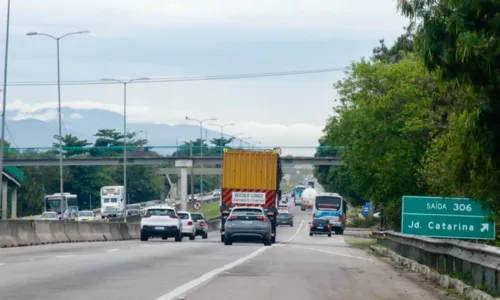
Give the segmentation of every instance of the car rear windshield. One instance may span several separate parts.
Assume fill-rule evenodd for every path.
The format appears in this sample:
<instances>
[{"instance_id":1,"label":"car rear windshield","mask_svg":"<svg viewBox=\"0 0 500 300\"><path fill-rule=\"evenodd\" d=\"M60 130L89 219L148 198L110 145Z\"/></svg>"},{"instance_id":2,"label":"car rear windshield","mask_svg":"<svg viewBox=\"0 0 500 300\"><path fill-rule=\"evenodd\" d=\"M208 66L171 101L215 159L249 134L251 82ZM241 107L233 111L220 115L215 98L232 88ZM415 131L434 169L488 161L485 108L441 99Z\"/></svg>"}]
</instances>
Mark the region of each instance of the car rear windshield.
<instances>
[{"instance_id":1,"label":"car rear windshield","mask_svg":"<svg viewBox=\"0 0 500 300\"><path fill-rule=\"evenodd\" d=\"M261 210L255 209L235 209L237 210L233 210L231 214L233 216L262 216L263 214Z\"/></svg>"},{"instance_id":2,"label":"car rear windshield","mask_svg":"<svg viewBox=\"0 0 500 300\"><path fill-rule=\"evenodd\" d=\"M204 218L202 214L193 214L191 215L194 222L195 221L203 220Z\"/></svg>"},{"instance_id":3,"label":"car rear windshield","mask_svg":"<svg viewBox=\"0 0 500 300\"><path fill-rule=\"evenodd\" d=\"M183 213L179 213L178 215L180 219L189 219L189 214Z\"/></svg>"},{"instance_id":4,"label":"car rear windshield","mask_svg":"<svg viewBox=\"0 0 500 300\"><path fill-rule=\"evenodd\" d=\"M171 209L148 209L146 214L150 216L175 216L175 211Z\"/></svg>"},{"instance_id":5,"label":"car rear windshield","mask_svg":"<svg viewBox=\"0 0 500 300\"><path fill-rule=\"evenodd\" d=\"M291 215L288 213L279 213L278 216L278 218L287 218Z\"/></svg>"},{"instance_id":6,"label":"car rear windshield","mask_svg":"<svg viewBox=\"0 0 500 300\"><path fill-rule=\"evenodd\" d=\"M315 219L313 222L314 225L325 224L329 221L325 219Z\"/></svg>"}]
</instances>

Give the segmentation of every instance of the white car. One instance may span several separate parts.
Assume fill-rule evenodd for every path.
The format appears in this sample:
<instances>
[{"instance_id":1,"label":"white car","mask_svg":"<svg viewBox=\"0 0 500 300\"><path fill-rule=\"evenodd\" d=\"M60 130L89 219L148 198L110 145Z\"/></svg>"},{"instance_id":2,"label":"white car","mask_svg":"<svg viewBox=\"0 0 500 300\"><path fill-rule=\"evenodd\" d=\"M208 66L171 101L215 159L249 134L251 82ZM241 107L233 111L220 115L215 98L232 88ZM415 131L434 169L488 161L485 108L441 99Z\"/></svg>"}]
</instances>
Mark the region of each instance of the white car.
<instances>
[{"instance_id":1,"label":"white car","mask_svg":"<svg viewBox=\"0 0 500 300\"><path fill-rule=\"evenodd\" d=\"M57 212L45 212L40 216L40 220L52 220L50 221L56 220L60 220L60 218L58 216Z\"/></svg>"},{"instance_id":2,"label":"white car","mask_svg":"<svg viewBox=\"0 0 500 300\"><path fill-rule=\"evenodd\" d=\"M140 237L141 241L147 241L151 237L160 237L164 240L166 240L170 237L174 238L176 242L181 242L183 237L182 231L183 229L182 223L174 208L162 205L155 205L147 208L140 222L141 230Z\"/></svg>"},{"instance_id":3,"label":"white car","mask_svg":"<svg viewBox=\"0 0 500 300\"><path fill-rule=\"evenodd\" d=\"M221 196L221 190L219 189L217 189L213 191L213 197L217 197Z\"/></svg>"},{"instance_id":4,"label":"white car","mask_svg":"<svg viewBox=\"0 0 500 300\"><path fill-rule=\"evenodd\" d=\"M186 211L180 211L177 213L182 223L182 232L183 236L188 236L190 240L195 240L196 232L196 223L193 219L191 213Z\"/></svg>"},{"instance_id":5,"label":"white car","mask_svg":"<svg viewBox=\"0 0 500 300\"><path fill-rule=\"evenodd\" d=\"M77 222L78 221L92 221L96 220L96 217L93 211L88 211L82 211L78 212Z\"/></svg>"}]
</instances>

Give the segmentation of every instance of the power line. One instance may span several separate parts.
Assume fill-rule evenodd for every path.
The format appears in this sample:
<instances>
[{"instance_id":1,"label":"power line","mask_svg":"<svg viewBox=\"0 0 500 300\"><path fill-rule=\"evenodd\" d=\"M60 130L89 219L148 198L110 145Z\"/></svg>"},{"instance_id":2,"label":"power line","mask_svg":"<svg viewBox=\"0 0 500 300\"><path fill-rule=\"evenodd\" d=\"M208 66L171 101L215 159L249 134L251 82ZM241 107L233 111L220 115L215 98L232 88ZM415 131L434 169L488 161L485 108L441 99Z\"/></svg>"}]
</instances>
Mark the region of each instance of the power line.
<instances>
[{"instance_id":1,"label":"power line","mask_svg":"<svg viewBox=\"0 0 500 300\"><path fill-rule=\"evenodd\" d=\"M13 137L13 135L12 135L8 126L6 122L5 124L5 128L6 128L10 138L11 138L13 144L17 147L18 147L18 146Z\"/></svg>"},{"instance_id":2,"label":"power line","mask_svg":"<svg viewBox=\"0 0 500 300\"><path fill-rule=\"evenodd\" d=\"M155 83L181 82L194 81L226 80L237 79L272 77L313 74L335 72L345 71L348 69L344 67L342 68L312 69L310 70L300 70L279 72L259 73L252 73L220 75L200 76L173 77L153 78L151 80L134 82L134 84ZM75 86L82 85L97 85L120 84L116 82L93 80L85 80L81 81L65 81L61 82L61 85ZM57 82L41 81L22 81L18 82L11 82L6 85L10 86L46 86L57 85Z\"/></svg>"}]
</instances>

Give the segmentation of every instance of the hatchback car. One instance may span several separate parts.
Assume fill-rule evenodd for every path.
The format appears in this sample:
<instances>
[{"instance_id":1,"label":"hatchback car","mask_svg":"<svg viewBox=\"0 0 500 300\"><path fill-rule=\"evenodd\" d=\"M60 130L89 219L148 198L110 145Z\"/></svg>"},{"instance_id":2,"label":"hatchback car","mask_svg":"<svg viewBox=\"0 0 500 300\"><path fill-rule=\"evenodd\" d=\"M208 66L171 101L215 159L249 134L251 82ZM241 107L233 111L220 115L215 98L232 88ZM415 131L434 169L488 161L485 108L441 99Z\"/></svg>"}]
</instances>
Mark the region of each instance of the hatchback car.
<instances>
[{"instance_id":1,"label":"hatchback car","mask_svg":"<svg viewBox=\"0 0 500 300\"><path fill-rule=\"evenodd\" d=\"M195 240L196 234L196 227L195 223L196 223L193 219L191 213L186 211L178 211L177 214L181 220L182 224L182 232L183 236L188 236L190 240Z\"/></svg>"},{"instance_id":2,"label":"hatchback car","mask_svg":"<svg viewBox=\"0 0 500 300\"><path fill-rule=\"evenodd\" d=\"M141 230L140 237L141 241L147 241L151 237L160 237L164 240L166 240L170 237L174 237L176 242L181 242L183 237L182 230L182 223L177 214L174 208L163 206L152 206L147 208L144 215L141 220Z\"/></svg>"},{"instance_id":3,"label":"hatchback car","mask_svg":"<svg viewBox=\"0 0 500 300\"><path fill-rule=\"evenodd\" d=\"M191 216L195 224L196 229L195 234L197 236L202 236L203 240L208 238L208 225L202 213L191 213Z\"/></svg>"},{"instance_id":4,"label":"hatchback car","mask_svg":"<svg viewBox=\"0 0 500 300\"><path fill-rule=\"evenodd\" d=\"M279 212L278 214L277 221L277 225L288 225L292 227L293 227L293 215L288 212Z\"/></svg>"},{"instance_id":5,"label":"hatchback car","mask_svg":"<svg viewBox=\"0 0 500 300\"><path fill-rule=\"evenodd\" d=\"M233 241L238 240L259 240L263 242L265 246L270 246L272 242L272 225L262 207L234 207L232 210L225 223L225 232L224 241L225 245L232 245Z\"/></svg>"},{"instance_id":6,"label":"hatchback car","mask_svg":"<svg viewBox=\"0 0 500 300\"><path fill-rule=\"evenodd\" d=\"M79 211L78 214L77 220L80 221L93 221L96 219L95 215L92 211L86 210L88 211Z\"/></svg>"},{"instance_id":7,"label":"hatchback car","mask_svg":"<svg viewBox=\"0 0 500 300\"><path fill-rule=\"evenodd\" d=\"M57 212L45 212L40 216L40 220L60 220L60 218L58 216Z\"/></svg>"},{"instance_id":8,"label":"hatchback car","mask_svg":"<svg viewBox=\"0 0 500 300\"><path fill-rule=\"evenodd\" d=\"M332 234L332 230L330 222L328 219L324 219L320 218L318 219L314 219L310 224L310 231L309 235L312 236L316 234L323 235L328 235L330 238Z\"/></svg>"}]
</instances>

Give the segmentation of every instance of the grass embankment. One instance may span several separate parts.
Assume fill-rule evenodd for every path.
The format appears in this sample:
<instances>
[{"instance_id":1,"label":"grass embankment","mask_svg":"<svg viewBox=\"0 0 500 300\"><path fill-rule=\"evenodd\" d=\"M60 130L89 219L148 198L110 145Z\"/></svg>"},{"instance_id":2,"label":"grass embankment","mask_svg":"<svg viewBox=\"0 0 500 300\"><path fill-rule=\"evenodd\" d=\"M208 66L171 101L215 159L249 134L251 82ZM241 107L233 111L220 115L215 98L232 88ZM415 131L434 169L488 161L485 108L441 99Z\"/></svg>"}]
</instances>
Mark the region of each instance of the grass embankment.
<instances>
[{"instance_id":1,"label":"grass embankment","mask_svg":"<svg viewBox=\"0 0 500 300\"><path fill-rule=\"evenodd\" d=\"M203 212L205 219L212 219L220 216L220 211L219 202L211 202L213 203L204 204L203 207ZM194 209L191 209L190 212L201 212L201 210L198 211Z\"/></svg>"},{"instance_id":2,"label":"grass embankment","mask_svg":"<svg viewBox=\"0 0 500 300\"><path fill-rule=\"evenodd\" d=\"M373 245L377 245L377 241L375 239L365 238L361 238L357 239L345 239L345 242L348 244L353 247L360 248L368 248Z\"/></svg>"}]
</instances>

